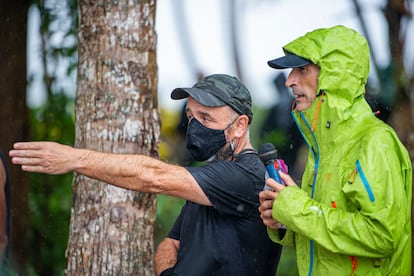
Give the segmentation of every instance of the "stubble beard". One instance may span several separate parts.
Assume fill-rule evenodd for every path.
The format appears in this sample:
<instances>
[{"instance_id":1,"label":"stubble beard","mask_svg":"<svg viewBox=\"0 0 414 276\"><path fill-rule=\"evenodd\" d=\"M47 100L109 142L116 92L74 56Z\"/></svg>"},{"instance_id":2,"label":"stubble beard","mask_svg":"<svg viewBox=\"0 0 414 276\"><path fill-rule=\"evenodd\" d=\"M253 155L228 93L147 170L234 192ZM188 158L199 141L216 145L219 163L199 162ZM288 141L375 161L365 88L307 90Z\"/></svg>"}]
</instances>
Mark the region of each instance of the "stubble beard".
<instances>
[{"instance_id":1,"label":"stubble beard","mask_svg":"<svg viewBox=\"0 0 414 276\"><path fill-rule=\"evenodd\" d=\"M224 146L217 152L216 156L216 160L229 160L233 157L234 153L234 151L230 145L230 143L226 143L225 146Z\"/></svg>"}]
</instances>

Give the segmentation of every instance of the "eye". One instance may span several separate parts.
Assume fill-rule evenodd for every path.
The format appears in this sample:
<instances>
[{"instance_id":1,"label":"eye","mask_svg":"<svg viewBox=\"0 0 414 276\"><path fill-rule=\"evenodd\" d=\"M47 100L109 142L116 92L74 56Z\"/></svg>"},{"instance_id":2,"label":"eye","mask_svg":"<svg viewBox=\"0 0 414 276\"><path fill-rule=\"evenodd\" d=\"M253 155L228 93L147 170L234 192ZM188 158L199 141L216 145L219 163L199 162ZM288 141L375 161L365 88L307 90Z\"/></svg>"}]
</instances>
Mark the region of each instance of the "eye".
<instances>
[{"instance_id":1,"label":"eye","mask_svg":"<svg viewBox=\"0 0 414 276\"><path fill-rule=\"evenodd\" d=\"M204 122L208 122L212 121L211 118L207 116L204 116L200 119Z\"/></svg>"}]
</instances>

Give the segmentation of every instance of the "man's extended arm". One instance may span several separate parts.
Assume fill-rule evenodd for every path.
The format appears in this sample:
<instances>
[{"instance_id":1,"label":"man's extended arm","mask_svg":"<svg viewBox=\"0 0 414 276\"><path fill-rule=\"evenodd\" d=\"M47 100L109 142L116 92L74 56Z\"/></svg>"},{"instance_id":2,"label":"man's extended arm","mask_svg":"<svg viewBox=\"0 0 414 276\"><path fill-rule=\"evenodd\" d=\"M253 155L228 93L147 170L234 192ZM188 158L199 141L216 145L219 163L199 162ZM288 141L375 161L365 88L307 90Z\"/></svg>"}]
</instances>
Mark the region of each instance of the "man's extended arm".
<instances>
[{"instance_id":1,"label":"man's extended arm","mask_svg":"<svg viewBox=\"0 0 414 276\"><path fill-rule=\"evenodd\" d=\"M177 258L177 254L179 246L179 241L174 239L169 238L167 237L160 243L156 251L154 259L154 265L155 273L157 276L167 269L172 267L176 264Z\"/></svg>"},{"instance_id":2,"label":"man's extended arm","mask_svg":"<svg viewBox=\"0 0 414 276\"><path fill-rule=\"evenodd\" d=\"M211 205L210 201L192 176L185 168L163 162L153 158L141 155L125 154L118 154L106 153L84 149L80 149L52 142L26 142L14 144L14 149L9 152L13 163L21 165L23 171L53 174L62 174L73 171L104 182L109 183L122 188L151 193L158 193L178 197L204 205Z\"/></svg>"}]
</instances>

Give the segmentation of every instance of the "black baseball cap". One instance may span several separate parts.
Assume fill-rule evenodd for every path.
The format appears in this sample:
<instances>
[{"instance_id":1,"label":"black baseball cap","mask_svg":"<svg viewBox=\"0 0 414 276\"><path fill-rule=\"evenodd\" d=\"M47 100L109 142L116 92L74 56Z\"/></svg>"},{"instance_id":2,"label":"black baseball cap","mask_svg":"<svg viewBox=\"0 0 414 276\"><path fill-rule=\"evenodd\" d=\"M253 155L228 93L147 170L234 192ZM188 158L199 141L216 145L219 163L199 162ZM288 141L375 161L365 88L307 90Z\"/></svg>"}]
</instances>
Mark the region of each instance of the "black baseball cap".
<instances>
[{"instance_id":1,"label":"black baseball cap","mask_svg":"<svg viewBox=\"0 0 414 276\"><path fill-rule=\"evenodd\" d=\"M250 93L246 87L236 78L225 74L213 74L206 77L198 82L192 88L177 88L172 91L171 98L176 100L186 98L190 96L202 105L210 107L217 107L227 105L236 111L239 115L247 115L250 123L253 115L252 112L252 102Z\"/></svg>"},{"instance_id":2,"label":"black baseball cap","mask_svg":"<svg viewBox=\"0 0 414 276\"><path fill-rule=\"evenodd\" d=\"M292 53L289 53L284 56L279 58L268 61L268 65L273 68L277 69L281 69L292 68L301 67L310 64L312 64L312 61L296 55Z\"/></svg>"}]
</instances>

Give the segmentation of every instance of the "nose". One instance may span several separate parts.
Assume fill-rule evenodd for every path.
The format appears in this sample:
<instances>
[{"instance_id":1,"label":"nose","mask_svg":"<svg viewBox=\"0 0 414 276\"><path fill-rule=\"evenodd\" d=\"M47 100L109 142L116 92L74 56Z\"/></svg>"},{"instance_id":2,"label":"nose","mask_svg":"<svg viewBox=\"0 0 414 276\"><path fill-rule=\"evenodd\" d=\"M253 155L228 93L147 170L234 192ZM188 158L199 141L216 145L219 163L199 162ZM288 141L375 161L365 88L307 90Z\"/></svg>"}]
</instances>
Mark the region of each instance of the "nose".
<instances>
[{"instance_id":1,"label":"nose","mask_svg":"<svg viewBox=\"0 0 414 276\"><path fill-rule=\"evenodd\" d=\"M292 69L287 78L285 82L285 86L288 87L292 87L295 83L296 85L296 80L294 72L294 70Z\"/></svg>"}]
</instances>

